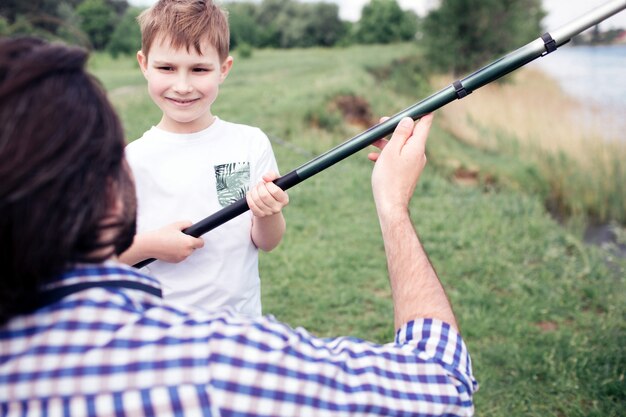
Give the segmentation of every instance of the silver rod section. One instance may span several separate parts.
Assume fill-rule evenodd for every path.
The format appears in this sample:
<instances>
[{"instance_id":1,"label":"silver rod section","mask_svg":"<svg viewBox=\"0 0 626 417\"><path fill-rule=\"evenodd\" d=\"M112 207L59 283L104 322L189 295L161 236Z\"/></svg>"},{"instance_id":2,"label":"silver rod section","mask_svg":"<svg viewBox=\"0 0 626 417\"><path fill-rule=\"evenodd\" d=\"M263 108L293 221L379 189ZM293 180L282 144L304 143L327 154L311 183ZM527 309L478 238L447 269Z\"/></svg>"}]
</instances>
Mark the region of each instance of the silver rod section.
<instances>
[{"instance_id":1,"label":"silver rod section","mask_svg":"<svg viewBox=\"0 0 626 417\"><path fill-rule=\"evenodd\" d=\"M568 23L553 31L549 32L552 37L555 41L557 46L564 44L574 36L589 28L594 26L613 15L618 13L626 8L626 0L612 0L588 12L584 15Z\"/></svg>"}]
</instances>

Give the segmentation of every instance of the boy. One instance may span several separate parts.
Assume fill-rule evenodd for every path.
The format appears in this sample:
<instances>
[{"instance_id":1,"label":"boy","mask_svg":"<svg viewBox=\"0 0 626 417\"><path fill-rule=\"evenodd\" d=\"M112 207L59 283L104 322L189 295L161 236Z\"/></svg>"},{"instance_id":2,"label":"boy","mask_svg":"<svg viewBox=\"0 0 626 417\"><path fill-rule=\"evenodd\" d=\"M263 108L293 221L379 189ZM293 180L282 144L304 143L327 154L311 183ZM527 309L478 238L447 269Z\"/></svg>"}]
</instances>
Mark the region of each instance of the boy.
<instances>
[{"instance_id":1,"label":"boy","mask_svg":"<svg viewBox=\"0 0 626 417\"><path fill-rule=\"evenodd\" d=\"M129 265L150 257L160 260L146 267L150 273L160 279L165 296L172 300L209 309L230 305L237 311L248 316L261 316L260 283L258 272L258 249L269 251L279 244L285 229L285 222L281 210L288 202L287 194L271 182L278 177L276 163L269 139L260 129L223 121L211 113L211 106L217 97L219 86L226 78L234 61L229 54L229 29L226 14L210 0L161 0L138 17L142 33L142 48L136 56L147 82L150 96L163 113L160 123L126 147L126 155L135 177L138 202L138 232L130 249L120 258ZM181 230L245 196L251 210L215 229L201 238L190 237Z\"/></svg>"}]
</instances>

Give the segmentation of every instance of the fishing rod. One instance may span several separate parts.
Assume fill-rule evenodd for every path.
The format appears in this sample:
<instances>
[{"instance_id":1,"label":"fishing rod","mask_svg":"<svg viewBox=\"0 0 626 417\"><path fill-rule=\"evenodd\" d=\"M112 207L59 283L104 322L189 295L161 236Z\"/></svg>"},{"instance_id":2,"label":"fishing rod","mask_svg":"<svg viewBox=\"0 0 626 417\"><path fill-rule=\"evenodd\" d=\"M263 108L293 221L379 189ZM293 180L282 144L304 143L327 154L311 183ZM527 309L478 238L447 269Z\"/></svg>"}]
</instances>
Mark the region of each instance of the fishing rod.
<instances>
[{"instance_id":1,"label":"fishing rod","mask_svg":"<svg viewBox=\"0 0 626 417\"><path fill-rule=\"evenodd\" d=\"M553 31L545 33L535 40L461 79L402 111L311 160L283 176L272 181L282 189L286 190L324 170L392 133L400 121L407 116L416 120L456 100L462 99L475 90L500 78L540 57L547 55L569 41L573 37L606 19L626 9L626 0L612 0ZM245 197L183 230L185 234L198 237L249 210ZM156 260L151 258L137 263L134 267L141 268Z\"/></svg>"}]
</instances>

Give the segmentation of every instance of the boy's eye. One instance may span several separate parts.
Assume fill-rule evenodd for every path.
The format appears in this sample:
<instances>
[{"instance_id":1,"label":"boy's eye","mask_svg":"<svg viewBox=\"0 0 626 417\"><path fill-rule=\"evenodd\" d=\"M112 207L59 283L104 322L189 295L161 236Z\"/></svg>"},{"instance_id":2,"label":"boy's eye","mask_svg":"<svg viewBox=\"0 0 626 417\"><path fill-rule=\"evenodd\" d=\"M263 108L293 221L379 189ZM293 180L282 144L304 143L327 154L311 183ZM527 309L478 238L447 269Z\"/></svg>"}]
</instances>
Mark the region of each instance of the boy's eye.
<instances>
[{"instance_id":1,"label":"boy's eye","mask_svg":"<svg viewBox=\"0 0 626 417\"><path fill-rule=\"evenodd\" d=\"M195 69L194 67L193 72L209 72L210 70L211 69L200 67L196 68Z\"/></svg>"},{"instance_id":2,"label":"boy's eye","mask_svg":"<svg viewBox=\"0 0 626 417\"><path fill-rule=\"evenodd\" d=\"M158 66L157 69L163 71L172 71L173 69L173 67L169 66Z\"/></svg>"}]
</instances>

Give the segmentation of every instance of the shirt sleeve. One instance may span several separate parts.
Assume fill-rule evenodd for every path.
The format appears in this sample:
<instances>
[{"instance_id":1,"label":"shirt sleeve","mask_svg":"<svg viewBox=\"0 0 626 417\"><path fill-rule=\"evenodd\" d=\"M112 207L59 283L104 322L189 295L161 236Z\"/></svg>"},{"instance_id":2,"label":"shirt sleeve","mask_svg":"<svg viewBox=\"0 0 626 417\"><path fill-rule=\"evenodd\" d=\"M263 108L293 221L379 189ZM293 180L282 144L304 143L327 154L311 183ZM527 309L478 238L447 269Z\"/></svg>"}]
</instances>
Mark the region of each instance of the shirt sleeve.
<instances>
[{"instance_id":1,"label":"shirt sleeve","mask_svg":"<svg viewBox=\"0 0 626 417\"><path fill-rule=\"evenodd\" d=\"M464 343L459 334L447 323L429 319L422 319L409 322L399 330L394 343L380 345L349 337L329 339L317 338L301 328L293 329L271 318L262 318L246 329L245 338L240 336L236 351L242 356L228 359L230 366L222 368L219 374L234 378L221 386L219 398L226 401L220 405L231 411L248 412L257 415L421 415L472 416L474 411L472 396L479 387L472 374L470 359ZM254 403L254 410L234 409L249 403Z\"/></svg>"},{"instance_id":2,"label":"shirt sleeve","mask_svg":"<svg viewBox=\"0 0 626 417\"><path fill-rule=\"evenodd\" d=\"M251 178L251 185L254 185L261 181L263 175L271 171L279 172L277 164L271 143L266 134L259 129L258 129L258 156L253 166L253 170Z\"/></svg>"}]
</instances>

